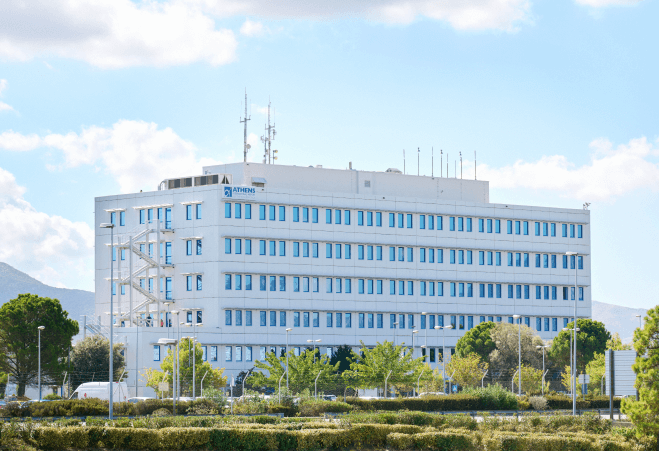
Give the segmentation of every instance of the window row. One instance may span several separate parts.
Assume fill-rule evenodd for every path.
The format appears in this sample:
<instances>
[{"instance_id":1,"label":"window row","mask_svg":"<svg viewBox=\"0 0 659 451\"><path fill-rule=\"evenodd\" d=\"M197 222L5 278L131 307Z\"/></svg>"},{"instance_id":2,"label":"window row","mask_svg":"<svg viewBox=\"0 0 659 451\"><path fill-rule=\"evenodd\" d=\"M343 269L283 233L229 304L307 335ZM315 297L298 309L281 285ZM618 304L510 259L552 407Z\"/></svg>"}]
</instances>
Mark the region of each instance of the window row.
<instances>
[{"instance_id":1,"label":"window row","mask_svg":"<svg viewBox=\"0 0 659 451\"><path fill-rule=\"evenodd\" d=\"M491 316L453 315L377 313L326 312L325 313L325 328L353 328L353 314L356 320L355 328L372 328L383 329L387 321L389 329L430 329L443 328L445 315L452 329L461 330L471 330L474 326L474 318L478 318L480 323L488 321L493 322L502 322L506 317L508 323L514 323L514 316ZM259 317L259 327L286 327L291 325L287 323L287 318L292 312L292 327L319 328L321 323L321 312L288 311L258 311ZM253 326L252 310L225 310L225 326L242 326L249 327ZM543 331L542 325L545 331L558 331L558 318L535 317L535 327L537 331ZM524 317L523 322L526 326L531 327L532 317ZM570 318L563 318L563 328L570 322ZM518 318L517 323L522 323L522 318ZM415 323L417 316L419 323ZM550 330L550 319L552 326Z\"/></svg>"},{"instance_id":2,"label":"window row","mask_svg":"<svg viewBox=\"0 0 659 451\"><path fill-rule=\"evenodd\" d=\"M235 290L283 292L287 291L287 279L292 279L292 292L321 292L321 281L325 284L324 293L352 293L354 283L357 294L384 294L386 284L390 295L415 295L415 288L420 296L444 296L445 284L450 297L475 297L474 288L478 288L478 297L485 298L531 299L531 292L535 289L535 299L557 300L560 291L562 300L575 300L575 287L562 286L550 286L519 284L448 282L373 279L293 276L225 274L225 290ZM584 287L578 287L579 300L584 301ZM253 285L253 277L258 278L258 290Z\"/></svg>"},{"instance_id":3,"label":"window row","mask_svg":"<svg viewBox=\"0 0 659 451\"><path fill-rule=\"evenodd\" d=\"M523 253L492 251L477 251L458 249L447 249L449 264L474 264L474 254L478 253L478 265L502 266L502 254L506 255L507 266L529 267L532 256L535 260L535 268L557 268L557 262L561 259L563 269L572 269L577 265L579 269L583 269L583 256L558 254ZM383 261L386 250L389 261L414 262L416 257L420 263L444 263L444 248L437 248L366 245L354 245L357 251L356 260L371 260ZM331 259L352 259L353 244L304 242L291 241L292 257L313 258L321 258L321 249L324 249L324 258ZM259 255L276 256L286 257L289 244L286 240L259 240ZM225 238L225 254L242 254L244 240L244 253L252 256L252 239ZM201 240L197 240L199 256L201 252ZM187 249L192 250L191 241Z\"/></svg>"},{"instance_id":4,"label":"window row","mask_svg":"<svg viewBox=\"0 0 659 451\"><path fill-rule=\"evenodd\" d=\"M529 235L531 224L535 226L535 236L549 236L556 237L559 225L561 236L573 238L583 238L583 225L575 224L477 218L457 216L446 216L449 231L474 232L474 223L478 220L478 232L502 234L502 222L505 222L506 234ZM413 214L407 213L388 213L356 210L356 225L382 227L386 220L389 228L403 228L412 229L416 220L419 229L426 230L444 230L444 216L440 215ZM352 211L343 209L304 207L292 207L292 222L319 223L324 212L324 224L351 225ZM286 221L286 206L266 205L258 205L258 220ZM225 202L225 218L231 218L242 219L244 209L244 219L252 219L252 204L246 204Z\"/></svg>"}]
</instances>

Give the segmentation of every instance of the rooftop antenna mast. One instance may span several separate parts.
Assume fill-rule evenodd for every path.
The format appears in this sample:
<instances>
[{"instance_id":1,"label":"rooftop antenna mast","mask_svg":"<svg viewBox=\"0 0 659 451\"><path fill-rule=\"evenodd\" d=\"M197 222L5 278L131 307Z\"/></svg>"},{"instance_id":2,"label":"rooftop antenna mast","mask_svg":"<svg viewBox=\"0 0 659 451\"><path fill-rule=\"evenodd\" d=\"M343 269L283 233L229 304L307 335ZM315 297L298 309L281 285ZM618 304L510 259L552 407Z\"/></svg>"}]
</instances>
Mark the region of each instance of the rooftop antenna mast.
<instances>
[{"instance_id":1,"label":"rooftop antenna mast","mask_svg":"<svg viewBox=\"0 0 659 451\"><path fill-rule=\"evenodd\" d=\"M461 179L464 177L462 177L463 175L463 165L461 151L459 153L460 157L461 167Z\"/></svg>"},{"instance_id":2,"label":"rooftop antenna mast","mask_svg":"<svg viewBox=\"0 0 659 451\"><path fill-rule=\"evenodd\" d=\"M417 172L417 176L421 175L420 174L420 149L418 146L417 161L418 165Z\"/></svg>"},{"instance_id":3,"label":"rooftop antenna mast","mask_svg":"<svg viewBox=\"0 0 659 451\"><path fill-rule=\"evenodd\" d=\"M243 119L240 119L240 123L244 123L244 162L247 162L247 154L248 150L252 147L247 143L247 121L251 120L251 113L249 117L247 117L247 99L246 88L245 91L245 115Z\"/></svg>"},{"instance_id":4,"label":"rooftop antenna mast","mask_svg":"<svg viewBox=\"0 0 659 451\"><path fill-rule=\"evenodd\" d=\"M404 165L404 174L406 174L406 166L405 153L405 149L403 149Z\"/></svg>"},{"instance_id":5,"label":"rooftop antenna mast","mask_svg":"<svg viewBox=\"0 0 659 451\"><path fill-rule=\"evenodd\" d=\"M265 128L266 133L260 138L264 144L264 163L271 164L273 160L271 154L272 154L271 143L275 138L276 132L274 122L271 126L270 119L270 111L271 103L269 99L268 110L268 122ZM275 155L274 160L278 159ZM275 149L275 154L277 151Z\"/></svg>"},{"instance_id":6,"label":"rooftop antenna mast","mask_svg":"<svg viewBox=\"0 0 659 451\"><path fill-rule=\"evenodd\" d=\"M475 180L477 180L476 174L477 176L476 165L476 151L474 151L474 166L475 176Z\"/></svg>"}]
</instances>

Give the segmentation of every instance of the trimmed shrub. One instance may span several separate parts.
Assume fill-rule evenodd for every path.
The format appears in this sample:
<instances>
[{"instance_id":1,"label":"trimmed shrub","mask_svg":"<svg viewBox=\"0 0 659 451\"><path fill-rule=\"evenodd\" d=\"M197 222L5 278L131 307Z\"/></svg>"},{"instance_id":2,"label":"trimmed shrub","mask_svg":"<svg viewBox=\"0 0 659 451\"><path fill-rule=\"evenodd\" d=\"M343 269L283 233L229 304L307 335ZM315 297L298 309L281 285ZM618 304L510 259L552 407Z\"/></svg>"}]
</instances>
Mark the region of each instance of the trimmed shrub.
<instances>
[{"instance_id":1,"label":"trimmed shrub","mask_svg":"<svg viewBox=\"0 0 659 451\"><path fill-rule=\"evenodd\" d=\"M534 410L539 411L547 410L548 408L548 404L547 399L541 396L532 396L530 397L529 398L529 402L531 406Z\"/></svg>"},{"instance_id":2,"label":"trimmed shrub","mask_svg":"<svg viewBox=\"0 0 659 451\"><path fill-rule=\"evenodd\" d=\"M304 400L298 404L298 411L300 416L320 416L325 413L343 413L353 411L353 406L347 403L336 401L315 400L311 399L309 400Z\"/></svg>"}]
</instances>

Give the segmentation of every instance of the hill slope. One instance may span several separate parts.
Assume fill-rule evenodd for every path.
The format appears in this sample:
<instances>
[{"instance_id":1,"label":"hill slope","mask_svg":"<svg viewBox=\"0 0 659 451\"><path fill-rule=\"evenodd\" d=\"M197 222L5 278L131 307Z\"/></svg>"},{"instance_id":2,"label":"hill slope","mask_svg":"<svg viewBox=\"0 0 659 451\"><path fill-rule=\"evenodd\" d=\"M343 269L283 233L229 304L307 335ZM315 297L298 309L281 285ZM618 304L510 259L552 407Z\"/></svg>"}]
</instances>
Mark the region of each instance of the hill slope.
<instances>
[{"instance_id":1,"label":"hill slope","mask_svg":"<svg viewBox=\"0 0 659 451\"><path fill-rule=\"evenodd\" d=\"M57 288L46 285L22 272L5 263L0 262L0 305L12 299L16 298L18 294L29 293L57 299L61 302L63 309L67 311L70 318L75 320L81 322L81 315L92 315L94 311L94 293L82 290Z\"/></svg>"},{"instance_id":2,"label":"hill slope","mask_svg":"<svg viewBox=\"0 0 659 451\"><path fill-rule=\"evenodd\" d=\"M634 315L642 315L643 318L646 315L647 309L637 308L633 308L593 301L592 304L592 311L593 319L602 322L611 333L617 332L619 333L623 343L628 343L632 342L634 329L639 326L639 319Z\"/></svg>"}]
</instances>

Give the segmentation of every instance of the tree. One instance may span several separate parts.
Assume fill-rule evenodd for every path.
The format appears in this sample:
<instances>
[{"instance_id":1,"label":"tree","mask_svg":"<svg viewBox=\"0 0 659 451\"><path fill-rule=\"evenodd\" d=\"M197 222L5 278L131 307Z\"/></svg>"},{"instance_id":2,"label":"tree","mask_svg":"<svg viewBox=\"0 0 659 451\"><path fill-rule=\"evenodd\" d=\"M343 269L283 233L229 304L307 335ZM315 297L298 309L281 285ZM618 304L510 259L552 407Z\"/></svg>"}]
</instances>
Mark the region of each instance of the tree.
<instances>
[{"instance_id":1,"label":"tree","mask_svg":"<svg viewBox=\"0 0 659 451\"><path fill-rule=\"evenodd\" d=\"M20 294L17 298L9 301L0 307L0 352L4 357L0 362L0 370L5 372L17 382L17 396L24 396L26 386L38 383L38 326L46 327L41 334L41 347L42 383L61 383L66 366L64 360L68 353L72 338L79 330L77 321L68 318L68 313L62 309L58 299L44 298L30 294Z\"/></svg>"},{"instance_id":2,"label":"tree","mask_svg":"<svg viewBox=\"0 0 659 451\"><path fill-rule=\"evenodd\" d=\"M491 329L491 337L497 348L489 355L490 367L498 370L508 371L512 374L519 365L519 340L518 333L520 325L505 323L496 323L495 327ZM530 366L534 368L542 368L542 352L536 348L544 343L542 339L536 335L529 326L521 325L521 346L522 364Z\"/></svg>"},{"instance_id":3,"label":"tree","mask_svg":"<svg viewBox=\"0 0 659 451\"><path fill-rule=\"evenodd\" d=\"M568 392L572 393L572 385L571 368L569 364L564 367L564 371L561 375L561 379L560 380L561 384ZM582 387L578 380L577 376L576 389L577 394L582 391Z\"/></svg>"},{"instance_id":4,"label":"tree","mask_svg":"<svg viewBox=\"0 0 659 451\"><path fill-rule=\"evenodd\" d=\"M414 386L424 365L422 356L414 360L410 351L401 345L393 346L392 342L385 341L384 343L377 343L374 348L369 349L361 342L362 347L360 352L361 356L350 365L351 369L343 373L344 379L348 378L353 381L353 387L362 389L384 387L386 378L389 386Z\"/></svg>"},{"instance_id":5,"label":"tree","mask_svg":"<svg viewBox=\"0 0 659 451\"><path fill-rule=\"evenodd\" d=\"M441 372L438 367L433 370L428 364L425 364L426 368L421 378L420 383L420 393L429 392L444 392L444 380Z\"/></svg>"},{"instance_id":6,"label":"tree","mask_svg":"<svg viewBox=\"0 0 659 451\"><path fill-rule=\"evenodd\" d=\"M657 438L657 448L659 448L659 305L648 311L643 329L636 329L634 333L634 345L637 355L635 362L632 367L637 376L635 385L639 394L639 402L630 397L623 399L621 409L631 419L637 429L637 434L654 434Z\"/></svg>"},{"instance_id":7,"label":"tree","mask_svg":"<svg viewBox=\"0 0 659 451\"><path fill-rule=\"evenodd\" d=\"M75 344L71 353L71 361L72 371L70 375L71 381L71 385L74 389L84 382L97 381L107 381L109 372L109 340L101 335L91 335ZM113 380L117 381L124 369L125 365L124 357L121 353L123 346L120 344L114 344L113 359Z\"/></svg>"},{"instance_id":8,"label":"tree","mask_svg":"<svg viewBox=\"0 0 659 451\"><path fill-rule=\"evenodd\" d=\"M576 367L579 372L585 371L587 365L594 357L598 353L605 353L607 342L611 339L611 335L606 329L603 323L589 319L577 319L577 328L580 329L577 333L577 363ZM553 341L549 353L550 359L559 366L570 365L570 337L574 331L560 331ZM573 328L573 323L567 325L568 329Z\"/></svg>"},{"instance_id":9,"label":"tree","mask_svg":"<svg viewBox=\"0 0 659 451\"><path fill-rule=\"evenodd\" d=\"M323 355L314 357L314 350L309 349L296 356L292 350L288 352L289 377L289 390L294 393L299 393L306 389L312 391L318 376L317 385L318 389L324 389L332 385L337 379L335 374L338 368L338 363L331 366L329 356ZM286 379L284 375L286 368L286 357L278 357L271 352L266 355L265 361L256 361L254 367L263 371L253 373L246 379L253 386L261 387L266 386L278 390L280 378L283 389L286 385Z\"/></svg>"},{"instance_id":10,"label":"tree","mask_svg":"<svg viewBox=\"0 0 659 451\"><path fill-rule=\"evenodd\" d=\"M193 360L196 365L194 367L194 371L196 378L196 386L197 394L201 395L201 380L204 379L204 388L221 388L227 385L227 377L223 376L224 368L213 368L209 362L203 361L203 351L200 343L196 343L193 349L191 338L182 338L179 344L179 359L180 369L179 374L181 391L181 395L185 395L192 396L193 383ZM175 355L175 345L169 350L161 365L161 372L152 368L148 368L143 375L147 381L146 385L153 388L159 396L165 395L172 396L173 386L173 359ZM158 384L162 382L169 382L169 390L163 393L159 390Z\"/></svg>"},{"instance_id":11,"label":"tree","mask_svg":"<svg viewBox=\"0 0 659 451\"><path fill-rule=\"evenodd\" d=\"M594 357L586 366L586 374L589 374L590 380L588 387L589 393L598 395L602 394L601 391L601 384L602 378L605 373L605 355L598 353Z\"/></svg>"},{"instance_id":12,"label":"tree","mask_svg":"<svg viewBox=\"0 0 659 451\"><path fill-rule=\"evenodd\" d=\"M452 379L455 384L465 387L474 387L480 384L483 377L488 367L488 363L482 361L480 355L473 353L463 357L459 357L456 353L450 360L446 367L446 373L448 376L453 375Z\"/></svg>"},{"instance_id":13,"label":"tree","mask_svg":"<svg viewBox=\"0 0 659 451\"><path fill-rule=\"evenodd\" d=\"M491 337L491 331L497 324L493 322L490 321L481 323L464 334L457 342L455 349L455 356L461 357L465 357L473 353L477 354L483 361L488 361L491 352L495 350L496 346Z\"/></svg>"},{"instance_id":14,"label":"tree","mask_svg":"<svg viewBox=\"0 0 659 451\"><path fill-rule=\"evenodd\" d=\"M610 340L607 341L606 346L607 351L608 349L616 351L621 350L632 350L633 348L632 344L623 344L620 337L619 333L615 332L612 336Z\"/></svg>"},{"instance_id":15,"label":"tree","mask_svg":"<svg viewBox=\"0 0 659 451\"><path fill-rule=\"evenodd\" d=\"M351 347L347 345L340 345L334 352L330 360L330 364L333 365L340 364L337 368L339 374L341 374L345 371L350 369L350 363L356 359L357 355L353 352Z\"/></svg>"},{"instance_id":16,"label":"tree","mask_svg":"<svg viewBox=\"0 0 659 451\"><path fill-rule=\"evenodd\" d=\"M536 394L541 393L542 389L542 369L537 369L527 365L522 365L521 378L521 391L528 395L532 395ZM517 384L519 380L517 375L513 381ZM546 387L548 389L548 382Z\"/></svg>"}]
</instances>

